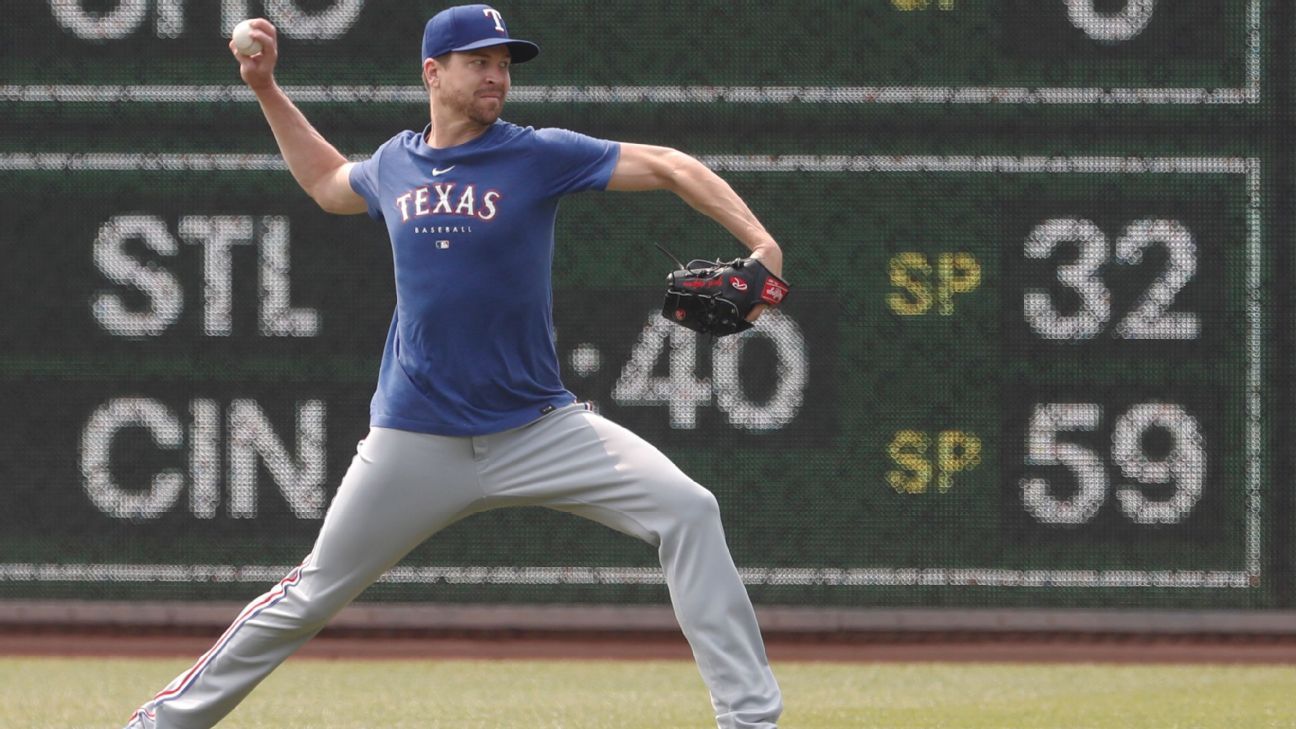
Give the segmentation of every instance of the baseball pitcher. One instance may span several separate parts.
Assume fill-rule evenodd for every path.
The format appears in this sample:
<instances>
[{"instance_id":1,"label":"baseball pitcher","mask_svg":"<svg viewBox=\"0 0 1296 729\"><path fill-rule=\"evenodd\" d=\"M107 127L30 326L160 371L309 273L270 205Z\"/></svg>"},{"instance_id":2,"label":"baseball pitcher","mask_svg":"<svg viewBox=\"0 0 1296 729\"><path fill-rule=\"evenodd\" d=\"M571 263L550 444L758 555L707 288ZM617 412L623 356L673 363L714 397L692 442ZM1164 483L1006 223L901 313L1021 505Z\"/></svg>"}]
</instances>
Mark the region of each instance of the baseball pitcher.
<instances>
[{"instance_id":1,"label":"baseball pitcher","mask_svg":"<svg viewBox=\"0 0 1296 729\"><path fill-rule=\"evenodd\" d=\"M368 215L386 226L392 246L397 298L371 408L371 426L339 487L311 552L280 582L248 605L207 653L131 716L130 728L193 729L216 725L276 667L407 553L440 530L474 513L505 506L540 506L577 514L657 547L677 617L710 693L720 729L773 728L783 708L752 606L726 545L716 499L645 440L587 409L560 381L552 318L551 270L556 210L561 197L587 190L669 190L732 233L752 254L728 263L690 264L671 274L663 315L696 330L721 335L740 331L786 295L780 248L731 187L695 159L672 149L602 140L560 129L524 128L499 119L510 88L510 65L535 59L539 46L510 36L501 13L487 5L465 5L439 12L426 23L422 45L422 76L430 101L430 123L420 131L404 131L384 143L365 162L351 163L316 131L275 82L277 31L266 19L252 20L250 38L229 44L297 182L326 212Z\"/></svg>"}]
</instances>

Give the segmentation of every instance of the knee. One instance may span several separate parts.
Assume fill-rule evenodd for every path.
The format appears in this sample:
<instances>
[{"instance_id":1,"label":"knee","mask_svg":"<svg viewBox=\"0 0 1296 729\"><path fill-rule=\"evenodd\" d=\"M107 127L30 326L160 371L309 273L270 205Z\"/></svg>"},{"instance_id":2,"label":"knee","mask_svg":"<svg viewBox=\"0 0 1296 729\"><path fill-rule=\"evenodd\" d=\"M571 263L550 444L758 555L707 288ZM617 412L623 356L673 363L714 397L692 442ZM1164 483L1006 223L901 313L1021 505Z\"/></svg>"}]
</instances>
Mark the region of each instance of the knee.
<instances>
[{"instance_id":1,"label":"knee","mask_svg":"<svg viewBox=\"0 0 1296 729\"><path fill-rule=\"evenodd\" d=\"M338 611L331 605L325 604L324 600L303 600L298 603L298 613L301 626L304 630L315 631L322 629Z\"/></svg>"},{"instance_id":2,"label":"knee","mask_svg":"<svg viewBox=\"0 0 1296 729\"><path fill-rule=\"evenodd\" d=\"M690 524L718 524L720 520L720 512L717 499L709 490L695 483L690 481L687 488L680 489L672 503L672 509L678 521Z\"/></svg>"},{"instance_id":3,"label":"knee","mask_svg":"<svg viewBox=\"0 0 1296 729\"><path fill-rule=\"evenodd\" d=\"M290 592L285 598L272 608L272 613L265 616L282 625L283 629L296 633L313 633L323 628L341 608L335 600L328 599L327 591L320 593L313 593L303 590Z\"/></svg>"}]
</instances>

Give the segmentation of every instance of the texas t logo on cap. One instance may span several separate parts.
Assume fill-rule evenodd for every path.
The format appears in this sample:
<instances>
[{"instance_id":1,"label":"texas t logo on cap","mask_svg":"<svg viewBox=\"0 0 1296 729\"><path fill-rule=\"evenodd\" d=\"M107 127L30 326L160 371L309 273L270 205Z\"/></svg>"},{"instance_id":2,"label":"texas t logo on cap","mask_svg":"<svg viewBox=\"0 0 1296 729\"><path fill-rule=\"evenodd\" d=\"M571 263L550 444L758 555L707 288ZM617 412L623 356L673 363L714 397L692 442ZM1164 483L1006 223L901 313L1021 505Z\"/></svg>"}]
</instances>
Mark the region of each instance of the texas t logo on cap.
<instances>
[{"instance_id":1,"label":"texas t logo on cap","mask_svg":"<svg viewBox=\"0 0 1296 729\"><path fill-rule=\"evenodd\" d=\"M472 50L501 45L508 45L512 63L522 63L537 57L540 48L533 42L510 38L501 13L488 5L475 4L452 7L442 11L431 18L426 25L422 45L422 59L435 58L451 52Z\"/></svg>"},{"instance_id":2,"label":"texas t logo on cap","mask_svg":"<svg viewBox=\"0 0 1296 729\"><path fill-rule=\"evenodd\" d=\"M498 10L491 8L484 8L483 13L495 19L496 25L496 30L503 33L507 33L506 27L503 24L502 17Z\"/></svg>"}]
</instances>

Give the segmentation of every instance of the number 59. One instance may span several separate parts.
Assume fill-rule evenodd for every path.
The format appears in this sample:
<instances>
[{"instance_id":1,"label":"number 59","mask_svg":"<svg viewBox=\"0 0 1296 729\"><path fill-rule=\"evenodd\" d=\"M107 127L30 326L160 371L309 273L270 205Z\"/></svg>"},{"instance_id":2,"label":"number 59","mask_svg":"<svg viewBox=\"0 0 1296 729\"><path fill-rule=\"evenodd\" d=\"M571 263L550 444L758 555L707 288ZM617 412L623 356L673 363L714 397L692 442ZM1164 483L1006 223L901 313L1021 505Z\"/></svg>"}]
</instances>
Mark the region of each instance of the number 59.
<instances>
[{"instance_id":1,"label":"number 59","mask_svg":"<svg viewBox=\"0 0 1296 729\"><path fill-rule=\"evenodd\" d=\"M1144 403L1135 405L1117 419L1113 429L1111 459L1123 475L1139 484L1176 484L1173 493L1167 500L1151 500L1135 485L1119 485L1115 491L1121 509L1131 520L1141 524L1175 524L1187 517L1201 497L1206 477L1206 455L1204 442L1198 422L1179 405L1167 403ZM1078 485L1070 499L1056 497L1048 480L1039 476L1021 480L1023 502L1028 512L1045 524L1082 525L1093 518L1106 500L1109 486L1107 469L1098 453L1080 444L1057 441L1059 432L1098 430L1103 414L1098 404L1076 403L1036 404L1028 426L1025 459L1026 466L1063 466L1072 473ZM1154 427L1168 431L1174 443L1167 455L1159 460L1150 459L1143 447L1143 436Z\"/></svg>"}]
</instances>

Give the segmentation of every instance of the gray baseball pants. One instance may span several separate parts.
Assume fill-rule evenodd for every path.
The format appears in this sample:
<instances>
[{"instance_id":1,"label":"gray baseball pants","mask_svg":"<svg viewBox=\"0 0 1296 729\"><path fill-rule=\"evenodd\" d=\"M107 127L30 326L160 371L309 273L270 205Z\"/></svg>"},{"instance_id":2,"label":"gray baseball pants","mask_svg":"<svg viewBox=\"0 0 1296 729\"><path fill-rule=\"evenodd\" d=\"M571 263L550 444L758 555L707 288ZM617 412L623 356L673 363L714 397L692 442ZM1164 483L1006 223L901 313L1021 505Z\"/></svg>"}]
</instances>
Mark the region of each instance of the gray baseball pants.
<instances>
[{"instance_id":1,"label":"gray baseball pants","mask_svg":"<svg viewBox=\"0 0 1296 729\"><path fill-rule=\"evenodd\" d=\"M359 446L307 558L270 591L251 602L213 647L134 714L128 728L195 729L215 726L278 665L323 628L330 619L411 550L443 528L473 513L506 506L542 506L578 515L657 546L676 616L710 692L719 729L773 728L782 710L781 694L768 663L753 608L727 548L716 500L647 441L575 403L514 430L479 437L447 437L374 427Z\"/></svg>"}]
</instances>

